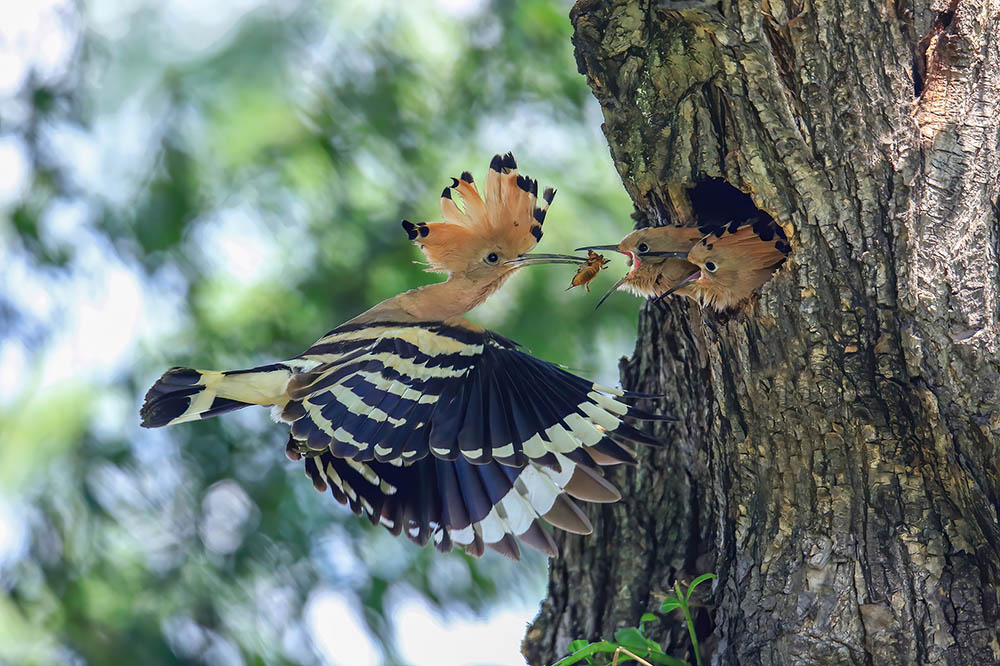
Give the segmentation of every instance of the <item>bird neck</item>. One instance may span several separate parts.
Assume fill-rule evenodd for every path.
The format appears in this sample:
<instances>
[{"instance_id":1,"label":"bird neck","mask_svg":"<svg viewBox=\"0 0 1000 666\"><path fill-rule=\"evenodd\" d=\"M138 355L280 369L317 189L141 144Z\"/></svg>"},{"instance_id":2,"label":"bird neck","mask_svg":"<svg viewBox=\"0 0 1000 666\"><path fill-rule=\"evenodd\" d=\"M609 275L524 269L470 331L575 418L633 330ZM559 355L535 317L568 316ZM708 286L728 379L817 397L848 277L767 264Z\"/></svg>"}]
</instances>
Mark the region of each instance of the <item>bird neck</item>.
<instances>
[{"instance_id":1,"label":"bird neck","mask_svg":"<svg viewBox=\"0 0 1000 666\"><path fill-rule=\"evenodd\" d=\"M447 281L428 285L405 292L396 297L399 306L408 314L418 320L429 321L446 321L463 315L486 300L493 292L497 290L511 273L507 273L491 281L476 281L462 275L451 275Z\"/></svg>"},{"instance_id":2,"label":"bird neck","mask_svg":"<svg viewBox=\"0 0 1000 666\"><path fill-rule=\"evenodd\" d=\"M697 266L683 259L669 258L659 260L645 261L635 273L631 275L626 283L628 289L639 296L659 296L685 279L698 270Z\"/></svg>"}]
</instances>

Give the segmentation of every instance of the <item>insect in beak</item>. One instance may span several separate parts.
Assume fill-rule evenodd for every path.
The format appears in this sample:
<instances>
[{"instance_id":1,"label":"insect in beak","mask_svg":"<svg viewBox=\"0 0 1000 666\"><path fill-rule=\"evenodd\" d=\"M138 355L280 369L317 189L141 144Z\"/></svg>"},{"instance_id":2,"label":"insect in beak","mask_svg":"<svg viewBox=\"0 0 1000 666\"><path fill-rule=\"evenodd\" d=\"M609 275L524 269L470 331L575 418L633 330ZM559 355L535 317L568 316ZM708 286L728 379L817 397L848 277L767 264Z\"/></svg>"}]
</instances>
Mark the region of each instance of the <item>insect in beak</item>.
<instances>
[{"instance_id":1,"label":"insect in beak","mask_svg":"<svg viewBox=\"0 0 1000 666\"><path fill-rule=\"evenodd\" d=\"M656 298L651 302L654 304L658 303L676 291L688 284L697 280L701 277L701 271L699 270L693 273L679 283Z\"/></svg>"},{"instance_id":2,"label":"insect in beak","mask_svg":"<svg viewBox=\"0 0 1000 666\"><path fill-rule=\"evenodd\" d=\"M538 254L523 254L511 260L504 262L504 265L515 267L546 264L581 264L587 261L587 257L579 257L570 255L552 254L536 253Z\"/></svg>"},{"instance_id":3,"label":"insect in beak","mask_svg":"<svg viewBox=\"0 0 1000 666\"><path fill-rule=\"evenodd\" d=\"M617 252L626 256L627 258L627 264L631 267L633 271L638 268L639 262L640 264L638 257L631 252L620 249L620 245L596 245L577 248L573 251L590 251L594 250L611 251Z\"/></svg>"},{"instance_id":4,"label":"insect in beak","mask_svg":"<svg viewBox=\"0 0 1000 666\"><path fill-rule=\"evenodd\" d=\"M624 284L628 277L628 273L614 284L604 296L600 299L595 307L595 310L599 308L601 305L609 296L620 288L622 284Z\"/></svg>"}]
</instances>

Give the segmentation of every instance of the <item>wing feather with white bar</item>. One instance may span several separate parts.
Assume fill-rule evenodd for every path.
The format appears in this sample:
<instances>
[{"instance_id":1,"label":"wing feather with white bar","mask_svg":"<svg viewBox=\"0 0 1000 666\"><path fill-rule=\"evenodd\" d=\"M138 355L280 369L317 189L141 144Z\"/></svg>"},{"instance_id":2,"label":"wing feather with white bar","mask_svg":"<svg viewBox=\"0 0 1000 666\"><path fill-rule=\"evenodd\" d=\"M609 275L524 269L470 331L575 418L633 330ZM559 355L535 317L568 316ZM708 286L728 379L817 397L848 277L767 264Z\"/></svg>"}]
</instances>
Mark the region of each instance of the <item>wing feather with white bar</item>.
<instances>
[{"instance_id":1,"label":"wing feather with white bar","mask_svg":"<svg viewBox=\"0 0 1000 666\"><path fill-rule=\"evenodd\" d=\"M380 324L346 326L331 332L298 359L316 364L315 369L292 376L281 418L291 424L290 456L306 458L306 469L316 488L327 489L355 512L423 544L433 540L441 550L457 545L480 555L485 545L514 558L520 556L515 537L551 555L555 544L542 526L546 523L574 533L590 533L590 523L573 501L613 502L621 495L604 477L601 466L636 462L630 442L657 443L654 439L627 423L624 419L663 419L626 404L622 399L644 396L594 384L520 351L515 343L488 331L440 323Z\"/></svg>"}]
</instances>

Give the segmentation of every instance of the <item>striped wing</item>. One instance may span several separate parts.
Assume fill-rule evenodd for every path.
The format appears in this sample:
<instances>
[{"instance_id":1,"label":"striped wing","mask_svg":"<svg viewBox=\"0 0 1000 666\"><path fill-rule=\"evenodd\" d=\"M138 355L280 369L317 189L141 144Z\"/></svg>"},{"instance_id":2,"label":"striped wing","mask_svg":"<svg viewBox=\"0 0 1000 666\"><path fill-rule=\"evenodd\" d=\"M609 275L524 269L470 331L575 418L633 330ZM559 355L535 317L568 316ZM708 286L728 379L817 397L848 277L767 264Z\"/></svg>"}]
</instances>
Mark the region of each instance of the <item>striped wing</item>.
<instances>
[{"instance_id":1,"label":"striped wing","mask_svg":"<svg viewBox=\"0 0 1000 666\"><path fill-rule=\"evenodd\" d=\"M439 550L447 551L456 545L479 557L487 546L513 559L519 559L520 550L514 537L551 556L557 556L558 550L545 523L580 535L592 532L590 521L571 499L599 502L611 502L620 499L620 493L598 473L558 454L562 468L556 470L531 463L522 468L503 465L497 462L475 465L461 458L451 461L428 456L407 465L338 458L329 452L305 454L305 470L318 491L330 490L335 498L375 524L381 524L396 535L403 533L421 546L433 541ZM299 457L290 441L291 458Z\"/></svg>"},{"instance_id":2,"label":"striped wing","mask_svg":"<svg viewBox=\"0 0 1000 666\"><path fill-rule=\"evenodd\" d=\"M600 466L635 461L625 441L654 442L622 418L656 418L620 401L631 394L592 383L520 351L514 343L487 331L438 323L349 326L332 332L302 356L321 364L292 378L282 418L291 423L290 456L306 458L306 470L318 489L329 488L339 501L349 504L354 511L424 544L432 538L442 550L455 543L478 555L485 544L515 558L519 552L512 535L552 555L556 549L538 519L570 531L588 534L591 525L570 498L599 502L614 501L621 496L603 477Z\"/></svg>"},{"instance_id":3,"label":"striped wing","mask_svg":"<svg viewBox=\"0 0 1000 666\"><path fill-rule=\"evenodd\" d=\"M440 324L426 324L370 326L344 330L332 341L330 335L302 356L325 362L310 372L295 375L288 386L290 399L281 416L292 425L292 436L312 450L331 450L334 456L362 461L413 462L429 454L448 461L461 457L477 465L496 460L504 465L523 466L530 460L555 467L554 453L578 457L583 450L631 461L615 441L622 440L656 443L622 419L627 416L639 419L660 419L621 402L626 392L594 384L519 350L516 344L490 332ZM338 356L331 361L313 351L335 349Z\"/></svg>"}]
</instances>

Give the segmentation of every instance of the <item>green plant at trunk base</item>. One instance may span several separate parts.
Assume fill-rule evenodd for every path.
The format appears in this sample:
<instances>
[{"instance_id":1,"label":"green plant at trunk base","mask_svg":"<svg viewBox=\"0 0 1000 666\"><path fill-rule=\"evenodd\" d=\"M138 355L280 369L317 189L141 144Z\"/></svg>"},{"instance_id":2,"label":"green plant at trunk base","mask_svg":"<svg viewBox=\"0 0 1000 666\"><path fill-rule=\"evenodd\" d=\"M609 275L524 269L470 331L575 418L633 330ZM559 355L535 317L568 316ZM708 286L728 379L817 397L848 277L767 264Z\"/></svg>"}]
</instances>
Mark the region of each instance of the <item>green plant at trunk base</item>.
<instances>
[{"instance_id":1,"label":"green plant at trunk base","mask_svg":"<svg viewBox=\"0 0 1000 666\"><path fill-rule=\"evenodd\" d=\"M613 665L632 660L644 665L659 664L667 666L690 666L688 662L665 654L660 644L645 635L644 623L659 620L653 613L646 613L641 617L638 627L627 627L619 629L615 632L614 641L601 641L588 643L584 640L574 640L568 645L569 655L556 662L553 666L570 666L582 661L589 666L595 665L594 656L601 653L613 654ZM702 665L698 642L690 607L690 599L697 586L708 580L718 578L715 573L705 573L694 579L687 587L686 591L682 590L679 582L675 581L673 588L675 593L667 596L661 605L660 612L665 614L678 609L682 612L691 640L697 666Z\"/></svg>"}]
</instances>

